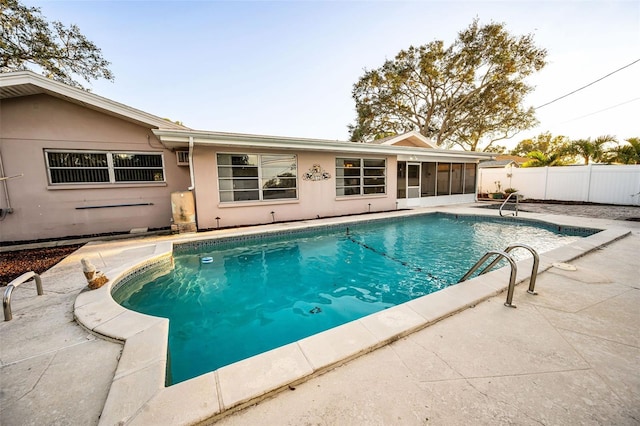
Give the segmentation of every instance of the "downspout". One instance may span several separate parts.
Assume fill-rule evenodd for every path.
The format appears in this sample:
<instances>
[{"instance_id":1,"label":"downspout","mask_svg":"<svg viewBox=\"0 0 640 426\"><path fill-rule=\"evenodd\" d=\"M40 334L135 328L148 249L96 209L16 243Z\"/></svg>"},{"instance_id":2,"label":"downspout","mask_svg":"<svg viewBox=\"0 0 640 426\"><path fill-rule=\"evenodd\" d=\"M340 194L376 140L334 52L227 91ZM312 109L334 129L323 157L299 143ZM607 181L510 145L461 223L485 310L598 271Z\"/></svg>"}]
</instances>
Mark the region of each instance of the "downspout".
<instances>
[{"instance_id":1,"label":"downspout","mask_svg":"<svg viewBox=\"0 0 640 426\"><path fill-rule=\"evenodd\" d=\"M1 152L0 155L0 179L2 183L5 196L6 205L7 209L6 208L6 213L13 213L13 210L10 203L10 199L8 189L7 181L4 170L3 166Z\"/></svg>"},{"instance_id":2,"label":"downspout","mask_svg":"<svg viewBox=\"0 0 640 426\"><path fill-rule=\"evenodd\" d=\"M476 163L474 163L475 169L475 191L474 202L478 202L479 201L478 194L480 188L481 190L482 179L482 175L480 174L479 165L479 161L478 159ZM466 167L465 169L465 174L466 172Z\"/></svg>"},{"instance_id":3,"label":"downspout","mask_svg":"<svg viewBox=\"0 0 640 426\"><path fill-rule=\"evenodd\" d=\"M190 178L191 186L187 189L192 192L195 188L194 174L193 165L193 153L194 143L193 136L189 136L189 151L188 155L189 161L189 166Z\"/></svg>"}]
</instances>

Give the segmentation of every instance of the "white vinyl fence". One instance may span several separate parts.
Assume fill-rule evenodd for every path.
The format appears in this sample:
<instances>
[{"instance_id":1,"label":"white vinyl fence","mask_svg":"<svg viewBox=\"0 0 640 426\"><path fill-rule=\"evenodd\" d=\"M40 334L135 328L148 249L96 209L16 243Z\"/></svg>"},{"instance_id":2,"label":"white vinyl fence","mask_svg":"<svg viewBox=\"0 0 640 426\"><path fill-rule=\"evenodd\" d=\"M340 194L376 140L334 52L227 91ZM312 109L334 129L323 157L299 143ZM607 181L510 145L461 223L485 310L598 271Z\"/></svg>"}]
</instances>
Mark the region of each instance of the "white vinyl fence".
<instances>
[{"instance_id":1,"label":"white vinyl fence","mask_svg":"<svg viewBox=\"0 0 640 426\"><path fill-rule=\"evenodd\" d=\"M521 168L512 167L500 168L479 168L478 193L491 193L498 192L498 181L502 192L508 188L514 188L526 199L589 202L595 203L640 206L640 165L589 165L585 166L576 166Z\"/></svg>"}]
</instances>

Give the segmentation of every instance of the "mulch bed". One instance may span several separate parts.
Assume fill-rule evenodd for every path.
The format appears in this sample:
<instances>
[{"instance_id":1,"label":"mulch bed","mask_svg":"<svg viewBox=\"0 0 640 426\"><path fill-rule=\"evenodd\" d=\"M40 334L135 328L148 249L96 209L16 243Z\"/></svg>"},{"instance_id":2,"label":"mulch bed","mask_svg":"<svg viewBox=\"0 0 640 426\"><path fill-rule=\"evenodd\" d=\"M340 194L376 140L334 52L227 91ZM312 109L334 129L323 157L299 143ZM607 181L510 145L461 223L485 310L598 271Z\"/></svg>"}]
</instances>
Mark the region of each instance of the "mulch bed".
<instances>
[{"instance_id":1,"label":"mulch bed","mask_svg":"<svg viewBox=\"0 0 640 426\"><path fill-rule=\"evenodd\" d=\"M73 252L83 245L74 245L16 251L0 253L0 286L5 286L14 279L26 272L31 271L41 274L52 267Z\"/></svg>"}]
</instances>

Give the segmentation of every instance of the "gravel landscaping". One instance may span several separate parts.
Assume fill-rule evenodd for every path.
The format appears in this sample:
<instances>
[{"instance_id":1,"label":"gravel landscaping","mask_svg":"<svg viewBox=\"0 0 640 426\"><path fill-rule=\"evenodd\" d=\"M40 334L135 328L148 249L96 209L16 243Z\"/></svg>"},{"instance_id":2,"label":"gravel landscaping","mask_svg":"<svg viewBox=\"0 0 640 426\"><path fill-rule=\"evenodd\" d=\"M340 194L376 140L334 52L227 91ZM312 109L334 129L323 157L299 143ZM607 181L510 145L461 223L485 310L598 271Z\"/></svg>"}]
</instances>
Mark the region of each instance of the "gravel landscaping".
<instances>
[{"instance_id":1,"label":"gravel landscaping","mask_svg":"<svg viewBox=\"0 0 640 426\"><path fill-rule=\"evenodd\" d=\"M74 245L24 250L0 253L0 286L5 286L14 279L26 272L31 271L41 274L52 267L73 252L83 245Z\"/></svg>"}]
</instances>

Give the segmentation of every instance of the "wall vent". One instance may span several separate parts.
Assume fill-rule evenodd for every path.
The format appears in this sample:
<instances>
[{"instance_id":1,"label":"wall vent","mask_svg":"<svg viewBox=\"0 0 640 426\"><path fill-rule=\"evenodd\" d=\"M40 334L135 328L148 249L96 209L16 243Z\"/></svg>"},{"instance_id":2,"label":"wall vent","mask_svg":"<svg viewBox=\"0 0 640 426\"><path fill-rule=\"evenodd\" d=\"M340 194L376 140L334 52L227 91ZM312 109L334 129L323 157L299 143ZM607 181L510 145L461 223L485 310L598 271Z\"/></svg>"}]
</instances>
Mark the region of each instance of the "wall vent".
<instances>
[{"instance_id":1,"label":"wall vent","mask_svg":"<svg viewBox=\"0 0 640 426\"><path fill-rule=\"evenodd\" d=\"M177 163L178 166L189 166L189 152L187 151L176 151Z\"/></svg>"}]
</instances>

